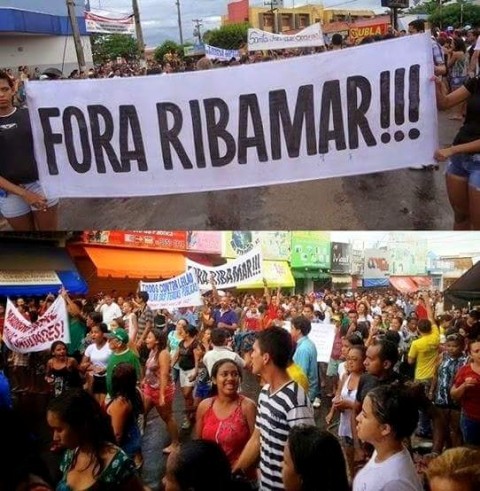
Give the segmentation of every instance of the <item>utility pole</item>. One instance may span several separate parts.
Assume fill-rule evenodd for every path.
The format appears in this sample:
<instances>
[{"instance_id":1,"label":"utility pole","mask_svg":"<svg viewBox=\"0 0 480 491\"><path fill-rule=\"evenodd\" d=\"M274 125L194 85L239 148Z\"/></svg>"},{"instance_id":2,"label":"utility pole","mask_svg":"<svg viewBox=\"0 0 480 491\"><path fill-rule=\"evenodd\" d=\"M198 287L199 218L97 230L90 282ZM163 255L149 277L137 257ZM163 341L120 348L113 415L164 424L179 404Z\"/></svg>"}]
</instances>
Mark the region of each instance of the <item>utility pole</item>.
<instances>
[{"instance_id":1,"label":"utility pole","mask_svg":"<svg viewBox=\"0 0 480 491\"><path fill-rule=\"evenodd\" d=\"M184 46L183 45L183 36L181 19L180 0L176 0L177 11L178 21L179 35L180 41L180 45Z\"/></svg>"},{"instance_id":2,"label":"utility pole","mask_svg":"<svg viewBox=\"0 0 480 491\"><path fill-rule=\"evenodd\" d=\"M203 24L201 23L202 21L202 19L194 19L191 21L195 23L195 28L193 34L194 36L198 37L199 44L203 43L202 42L201 26L202 28Z\"/></svg>"},{"instance_id":3,"label":"utility pole","mask_svg":"<svg viewBox=\"0 0 480 491\"><path fill-rule=\"evenodd\" d=\"M273 6L277 4L277 0L270 0L270 1L266 3L270 5L270 10L272 17L272 32L277 34L278 30L278 26L277 17L275 14L275 10L279 9Z\"/></svg>"},{"instance_id":4,"label":"utility pole","mask_svg":"<svg viewBox=\"0 0 480 491\"><path fill-rule=\"evenodd\" d=\"M140 19L140 15L139 11L138 0L132 0L132 6L135 23L136 35L137 40L137 44L140 56L140 60L145 64L145 47Z\"/></svg>"},{"instance_id":5,"label":"utility pole","mask_svg":"<svg viewBox=\"0 0 480 491\"><path fill-rule=\"evenodd\" d=\"M293 18L293 30L296 30L296 21L295 4L295 0L292 0L292 4Z\"/></svg>"},{"instance_id":6,"label":"utility pole","mask_svg":"<svg viewBox=\"0 0 480 491\"><path fill-rule=\"evenodd\" d=\"M80 72L86 72L86 67L85 58L83 48L81 41L80 32L75 11L75 5L74 0L67 0L66 3L69 17L72 29L72 31L79 69Z\"/></svg>"}]
</instances>

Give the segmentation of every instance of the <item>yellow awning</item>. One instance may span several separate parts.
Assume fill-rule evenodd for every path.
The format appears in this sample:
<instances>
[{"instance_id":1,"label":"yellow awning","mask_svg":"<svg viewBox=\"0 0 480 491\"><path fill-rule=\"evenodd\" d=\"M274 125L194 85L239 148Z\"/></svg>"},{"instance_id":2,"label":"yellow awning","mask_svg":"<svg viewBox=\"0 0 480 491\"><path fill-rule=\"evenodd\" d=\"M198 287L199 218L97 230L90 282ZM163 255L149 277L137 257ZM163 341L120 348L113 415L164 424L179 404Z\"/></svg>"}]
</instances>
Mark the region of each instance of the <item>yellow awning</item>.
<instances>
[{"instance_id":1,"label":"yellow awning","mask_svg":"<svg viewBox=\"0 0 480 491\"><path fill-rule=\"evenodd\" d=\"M267 281L268 288L287 287L295 287L295 281L287 261L265 260L262 262L263 276ZM263 278L250 283L244 283L237 286L237 289L248 289L263 288Z\"/></svg>"}]
</instances>

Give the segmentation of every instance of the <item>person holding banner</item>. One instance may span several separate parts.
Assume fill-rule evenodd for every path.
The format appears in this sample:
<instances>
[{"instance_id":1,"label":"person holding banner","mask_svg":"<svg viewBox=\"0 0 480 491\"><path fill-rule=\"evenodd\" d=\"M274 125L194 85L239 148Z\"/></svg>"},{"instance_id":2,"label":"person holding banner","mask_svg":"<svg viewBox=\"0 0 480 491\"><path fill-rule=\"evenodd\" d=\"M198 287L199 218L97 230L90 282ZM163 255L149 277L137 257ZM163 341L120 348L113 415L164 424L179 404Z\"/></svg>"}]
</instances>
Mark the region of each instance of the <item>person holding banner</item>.
<instances>
[{"instance_id":1,"label":"person holding banner","mask_svg":"<svg viewBox=\"0 0 480 491\"><path fill-rule=\"evenodd\" d=\"M45 196L39 181L38 169L34 154L33 139L28 110L16 108L12 102L15 95L15 84L7 73L0 71L0 214L4 216L13 229L21 231L48 230L56 230L58 225L58 199Z\"/></svg>"},{"instance_id":2,"label":"person holding banner","mask_svg":"<svg viewBox=\"0 0 480 491\"><path fill-rule=\"evenodd\" d=\"M445 87L441 79L435 77L437 106L439 110L446 110L466 102L466 114L464 123L453 140L453 144L449 147L437 150L434 155L436 160L442 162L447 161L446 176L447 191L449 200L454 213L454 230L480 230L480 121L478 108L480 101L480 77L475 77L467 80L466 84L447 95Z\"/></svg>"}]
</instances>

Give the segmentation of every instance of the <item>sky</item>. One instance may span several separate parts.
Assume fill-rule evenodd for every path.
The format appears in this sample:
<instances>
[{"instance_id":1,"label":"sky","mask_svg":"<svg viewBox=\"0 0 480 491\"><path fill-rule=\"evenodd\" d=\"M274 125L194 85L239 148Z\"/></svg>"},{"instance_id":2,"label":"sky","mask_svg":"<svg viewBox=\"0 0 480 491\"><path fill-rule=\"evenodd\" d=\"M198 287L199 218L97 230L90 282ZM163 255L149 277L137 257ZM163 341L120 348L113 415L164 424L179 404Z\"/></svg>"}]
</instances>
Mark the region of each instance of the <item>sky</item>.
<instances>
[{"instance_id":1,"label":"sky","mask_svg":"<svg viewBox=\"0 0 480 491\"><path fill-rule=\"evenodd\" d=\"M480 232L455 232L451 231L439 232L423 232L407 232L408 235L417 238L427 240L428 249L434 252L440 256L449 255L471 254L480 258ZM391 232L380 232L351 231L347 232L331 232L331 240L341 242L353 242L359 244L363 244L367 247L372 247L378 244L381 246L386 244ZM398 233L403 235L403 232Z\"/></svg>"},{"instance_id":2,"label":"sky","mask_svg":"<svg viewBox=\"0 0 480 491\"><path fill-rule=\"evenodd\" d=\"M149 48L159 46L165 39L171 39L178 42L179 38L177 15L176 0L138 0L140 8L140 14L145 42ZM227 0L180 0L183 36L185 41L193 41L193 30L194 26L193 19L202 19L203 31L215 28L220 25L221 16L227 14ZM350 8L354 9L373 8L380 12L385 9L379 9L380 0L346 0L343 4L341 0L325 0L322 4L326 7ZM100 8L104 10L115 12L131 12L132 0L90 0L91 8L96 9ZM308 2L297 0L284 0L285 7L290 8L294 2L295 6L310 3L322 3L317 0ZM251 5L262 5L264 1L251 0Z\"/></svg>"}]
</instances>

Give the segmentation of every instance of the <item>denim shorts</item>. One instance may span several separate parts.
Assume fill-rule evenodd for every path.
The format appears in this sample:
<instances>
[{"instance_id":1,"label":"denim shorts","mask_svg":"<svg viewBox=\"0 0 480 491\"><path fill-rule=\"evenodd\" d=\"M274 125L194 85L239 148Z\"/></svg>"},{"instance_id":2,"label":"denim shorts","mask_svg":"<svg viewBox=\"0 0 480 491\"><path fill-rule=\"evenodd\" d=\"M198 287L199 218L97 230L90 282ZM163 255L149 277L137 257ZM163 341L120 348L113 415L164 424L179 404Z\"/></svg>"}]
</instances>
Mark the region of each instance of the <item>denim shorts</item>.
<instances>
[{"instance_id":1,"label":"denim shorts","mask_svg":"<svg viewBox=\"0 0 480 491\"><path fill-rule=\"evenodd\" d=\"M450 157L446 170L446 174L454 175L467 180L469 185L477 189L480 189L480 154L457 154Z\"/></svg>"},{"instance_id":2,"label":"denim shorts","mask_svg":"<svg viewBox=\"0 0 480 491\"><path fill-rule=\"evenodd\" d=\"M31 206L22 198L16 194L8 193L4 197L2 192L0 195L0 215L6 218L17 218L28 214L32 211L38 211L37 209ZM36 181L31 183L21 185L22 187L31 192L43 195L45 195L39 182ZM49 208L58 204L58 198L51 198L47 200L47 207Z\"/></svg>"}]
</instances>

